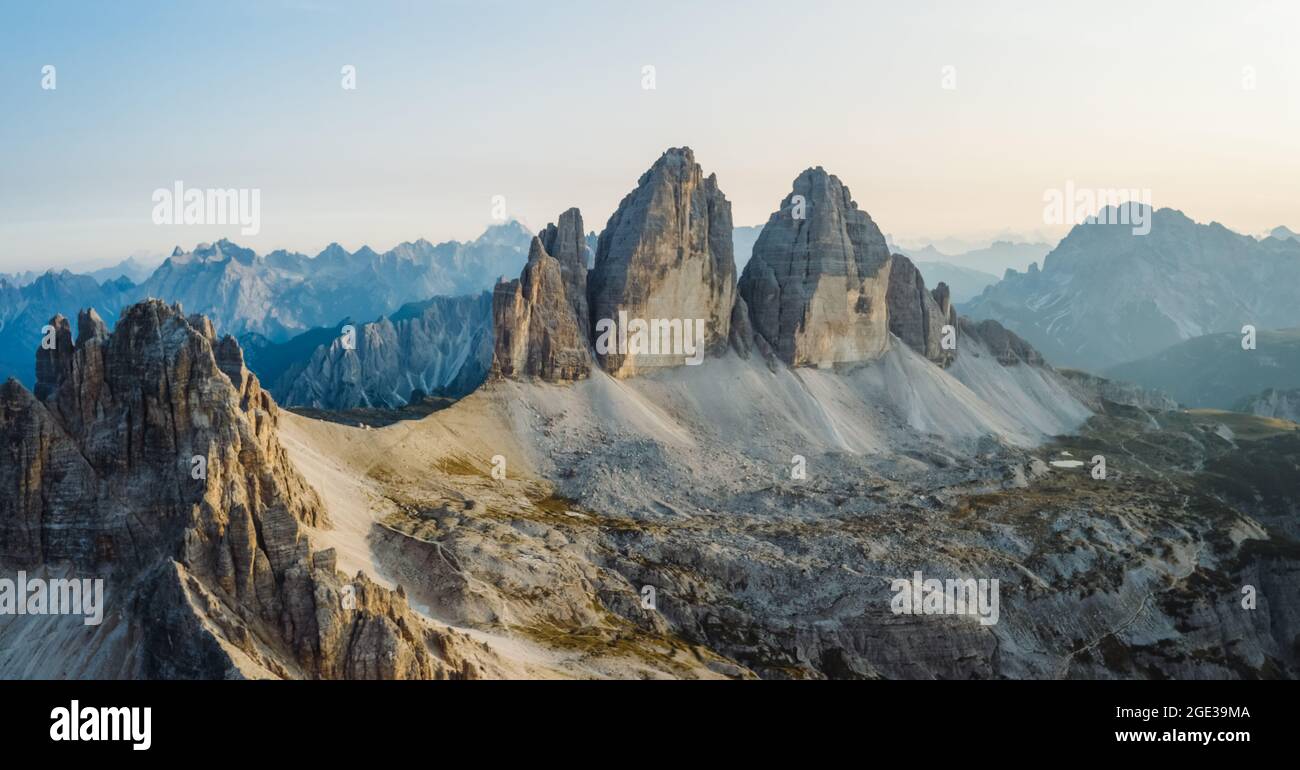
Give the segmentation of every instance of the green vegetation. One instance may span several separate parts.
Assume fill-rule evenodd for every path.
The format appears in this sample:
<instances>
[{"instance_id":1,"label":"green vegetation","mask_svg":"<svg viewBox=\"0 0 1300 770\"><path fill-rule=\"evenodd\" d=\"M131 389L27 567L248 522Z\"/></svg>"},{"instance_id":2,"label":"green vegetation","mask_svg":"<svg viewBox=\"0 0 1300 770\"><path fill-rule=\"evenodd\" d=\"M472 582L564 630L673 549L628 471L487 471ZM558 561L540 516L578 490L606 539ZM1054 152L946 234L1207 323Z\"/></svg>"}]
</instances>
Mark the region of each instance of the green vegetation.
<instances>
[{"instance_id":1,"label":"green vegetation","mask_svg":"<svg viewBox=\"0 0 1300 770\"><path fill-rule=\"evenodd\" d=\"M1186 340L1149 357L1111 367L1104 372L1105 376L1164 391L1185 406L1224 409L1233 409L1239 402L1268 388L1288 389L1300 387L1300 328L1275 331L1258 330L1255 350L1242 350L1242 335L1235 333L1213 334Z\"/></svg>"}]
</instances>

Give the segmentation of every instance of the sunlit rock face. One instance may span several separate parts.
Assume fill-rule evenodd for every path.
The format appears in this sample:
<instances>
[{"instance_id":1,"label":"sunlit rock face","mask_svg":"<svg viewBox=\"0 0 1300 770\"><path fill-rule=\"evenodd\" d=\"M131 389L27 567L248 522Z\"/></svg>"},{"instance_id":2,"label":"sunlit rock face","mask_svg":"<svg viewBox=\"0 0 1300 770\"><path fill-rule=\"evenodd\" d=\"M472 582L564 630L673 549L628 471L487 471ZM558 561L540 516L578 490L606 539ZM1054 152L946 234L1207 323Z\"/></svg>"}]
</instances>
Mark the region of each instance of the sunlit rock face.
<instances>
[{"instance_id":1,"label":"sunlit rock face","mask_svg":"<svg viewBox=\"0 0 1300 770\"><path fill-rule=\"evenodd\" d=\"M689 148L674 148L666 151L638 181L637 188L623 199L599 238L594 268L589 276L588 295L594 341L598 341L597 324L621 319L670 320L702 323L704 346L713 355L726 351L736 293L731 207L712 174L706 177ZM602 350L598 343L595 351L600 365L611 374L622 378L652 367L684 365L690 357L685 351L653 354Z\"/></svg>"},{"instance_id":2,"label":"sunlit rock face","mask_svg":"<svg viewBox=\"0 0 1300 770\"><path fill-rule=\"evenodd\" d=\"M567 299L573 308L579 328L584 336L588 334L591 327L587 295L588 265L588 251L582 216L578 208L570 208L561 214L556 223L550 223L538 236L546 253L558 261Z\"/></svg>"},{"instance_id":3,"label":"sunlit rock face","mask_svg":"<svg viewBox=\"0 0 1300 770\"><path fill-rule=\"evenodd\" d=\"M579 325L577 311L567 296L566 276L559 260L547 253L540 238L533 238L528 262L520 278L497 286L493 296L494 351L491 374L494 378L539 378L549 381L566 381L582 379L589 375L591 362L586 335Z\"/></svg>"},{"instance_id":4,"label":"sunlit rock face","mask_svg":"<svg viewBox=\"0 0 1300 770\"><path fill-rule=\"evenodd\" d=\"M336 569L335 551L311 549L306 530L330 526L320 499L294 467L278 437L279 409L245 364L233 337L217 338L210 320L151 299L125 309L111 335L93 310L80 314L75 341L67 318L54 317L55 347L38 351L38 394L10 378L0 391L0 569L59 570L104 580L104 625L82 627L80 618L55 618L41 628L80 640L86 653L53 670L37 660L2 659L7 671L46 671L63 676L177 678L274 677L297 678L425 678L468 674L433 653L441 641L411 613L402 590L390 591L359 575L350 580Z\"/></svg>"},{"instance_id":5,"label":"sunlit rock face","mask_svg":"<svg viewBox=\"0 0 1300 770\"><path fill-rule=\"evenodd\" d=\"M806 170L795 179L792 191L771 216L754 246L753 254L739 282L739 292L748 307L754 332L782 361L794 366L875 360L888 348L887 294L891 256L883 234L865 211L860 210L841 180L819 167Z\"/></svg>"}]
</instances>

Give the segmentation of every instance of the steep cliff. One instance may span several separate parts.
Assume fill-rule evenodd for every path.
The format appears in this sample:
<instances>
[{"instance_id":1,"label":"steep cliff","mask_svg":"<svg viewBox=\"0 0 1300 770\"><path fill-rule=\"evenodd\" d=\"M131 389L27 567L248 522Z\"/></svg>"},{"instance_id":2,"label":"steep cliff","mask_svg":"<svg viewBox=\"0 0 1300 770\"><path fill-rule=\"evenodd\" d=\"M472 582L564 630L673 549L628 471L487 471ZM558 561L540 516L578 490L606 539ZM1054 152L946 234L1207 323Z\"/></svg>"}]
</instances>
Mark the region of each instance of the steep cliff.
<instances>
[{"instance_id":1,"label":"steep cliff","mask_svg":"<svg viewBox=\"0 0 1300 770\"><path fill-rule=\"evenodd\" d=\"M334 568L334 551L312 551L306 530L329 525L319 498L293 467L277 437L278 407L244 365L239 347L230 337L218 340L209 321L151 299L126 309L111 336L93 310L79 315L75 342L67 318L55 317L56 346L38 353L38 397L11 378L0 390L0 565L37 572L65 570L78 577L104 579L108 618L102 626L81 626L81 618L49 617L30 621L60 623L71 640L98 651L93 659L79 661L76 675L171 677L424 678L464 673L442 654L441 640L409 611L403 593L386 590L360 575L351 582ZM30 671L33 663L7 659L6 664Z\"/></svg>"},{"instance_id":2,"label":"steep cliff","mask_svg":"<svg viewBox=\"0 0 1300 770\"><path fill-rule=\"evenodd\" d=\"M705 177L690 148L668 149L638 181L637 187L623 199L599 238L594 268L589 276L588 293L593 332L599 323L663 320L702 322L701 336L709 353L722 353L728 343L736 285L730 204L718 187L715 175ZM605 353L597 344L596 354L602 368L620 378L650 367L683 365L690 356L683 352L638 353L616 347Z\"/></svg>"},{"instance_id":3,"label":"steep cliff","mask_svg":"<svg viewBox=\"0 0 1300 770\"><path fill-rule=\"evenodd\" d=\"M888 347L886 296L889 280L890 257L885 238L872 219L853 202L849 189L819 166L805 171L794 180L793 189L762 230L739 282L738 292L747 305L755 333L787 364L798 366L874 360Z\"/></svg>"},{"instance_id":4,"label":"steep cliff","mask_svg":"<svg viewBox=\"0 0 1300 770\"><path fill-rule=\"evenodd\" d=\"M955 354L956 315L949 298L947 285L940 283L933 292L927 291L922 274L907 257L898 254L892 256L887 298L889 330L907 345L932 361L945 365L950 362ZM943 326L951 326L953 346L948 348L943 347Z\"/></svg>"},{"instance_id":5,"label":"steep cliff","mask_svg":"<svg viewBox=\"0 0 1300 770\"><path fill-rule=\"evenodd\" d=\"M494 377L537 377L551 381L582 379L589 375L591 362L587 337L577 315L585 310L585 302L576 306L569 299L569 289L577 290L577 279L565 273L562 263L546 251L540 238L533 238L529 259L519 279L497 285L493 295L494 352L491 372ZM577 249L570 249L549 229L542 234L571 254Z\"/></svg>"},{"instance_id":6,"label":"steep cliff","mask_svg":"<svg viewBox=\"0 0 1300 770\"><path fill-rule=\"evenodd\" d=\"M398 408L407 404L415 391L458 398L474 390L487 376L492 359L492 295L484 292L477 295L457 297L439 297L406 306L369 324L354 325L354 338L349 339L340 334L329 335L328 341L317 346L305 361L295 361L273 386L276 395L285 405L332 409L367 407ZM280 346L292 357L295 346L293 340ZM276 355L264 349L257 354L261 361ZM308 333L314 338L322 333L321 329Z\"/></svg>"}]
</instances>

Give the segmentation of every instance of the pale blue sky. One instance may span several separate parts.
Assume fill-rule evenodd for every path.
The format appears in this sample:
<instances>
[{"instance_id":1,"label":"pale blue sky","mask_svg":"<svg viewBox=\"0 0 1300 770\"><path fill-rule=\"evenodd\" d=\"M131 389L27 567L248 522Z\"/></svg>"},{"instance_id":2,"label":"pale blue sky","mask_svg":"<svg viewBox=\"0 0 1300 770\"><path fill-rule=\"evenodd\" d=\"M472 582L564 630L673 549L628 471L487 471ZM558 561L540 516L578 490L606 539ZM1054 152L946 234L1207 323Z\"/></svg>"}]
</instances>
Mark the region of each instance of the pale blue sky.
<instances>
[{"instance_id":1,"label":"pale blue sky","mask_svg":"<svg viewBox=\"0 0 1300 770\"><path fill-rule=\"evenodd\" d=\"M505 195L509 213L538 228L571 204L581 206L589 229L599 229L642 171L668 146L689 144L732 202L737 225L762 223L806 166L821 165L841 177L884 230L902 239L945 236L977 239L1001 232L1061 234L1042 222L1043 190L1064 185L1152 189L1153 202L1254 234L1283 223L1300 230L1300 3L1094 2L1074 5L1034 2L424 2L2 2L0 17L0 271L108 259L226 236L262 252L281 247L314 253L331 241L383 250L402 240L472 238L490 222L492 195ZM239 236L238 227L154 226L151 191L178 181L197 187L261 188L262 226L259 236ZM41 66L57 66L57 90L41 90ZM357 66L357 90L340 88L340 68ZM656 66L657 89L643 91L641 67ZM943 66L956 66L956 90L940 88ZM1255 70L1256 89L1243 89L1243 67Z\"/></svg>"}]
</instances>

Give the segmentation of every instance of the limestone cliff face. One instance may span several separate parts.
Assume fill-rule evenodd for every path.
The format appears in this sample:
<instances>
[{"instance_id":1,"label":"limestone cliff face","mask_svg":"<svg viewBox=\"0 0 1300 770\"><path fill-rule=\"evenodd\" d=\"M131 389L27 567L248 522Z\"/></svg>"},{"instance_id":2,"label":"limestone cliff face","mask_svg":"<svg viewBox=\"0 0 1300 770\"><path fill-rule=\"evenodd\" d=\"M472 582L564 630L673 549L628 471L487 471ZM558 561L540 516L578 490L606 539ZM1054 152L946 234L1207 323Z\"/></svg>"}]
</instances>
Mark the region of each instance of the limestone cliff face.
<instances>
[{"instance_id":1,"label":"limestone cliff face","mask_svg":"<svg viewBox=\"0 0 1300 770\"><path fill-rule=\"evenodd\" d=\"M873 360L888 347L886 295L889 282L890 254L884 237L872 219L853 202L849 189L819 166L805 171L794 180L793 189L771 216L753 248L753 254L739 281L739 293L747 305L755 334L783 361L796 366Z\"/></svg>"},{"instance_id":2,"label":"limestone cliff face","mask_svg":"<svg viewBox=\"0 0 1300 770\"><path fill-rule=\"evenodd\" d=\"M906 256L896 254L892 256L887 296L889 331L914 350L941 365L949 364L955 354L955 349L944 350L942 344L942 330L945 325L952 325L955 339L956 315L951 305L947 286L941 282L933 293L927 291L921 273Z\"/></svg>"},{"instance_id":3,"label":"limestone cliff face","mask_svg":"<svg viewBox=\"0 0 1300 770\"><path fill-rule=\"evenodd\" d=\"M457 673L435 654L438 640L409 610L404 596L375 585L360 575L350 583L334 567L334 552L310 550L306 527L328 525L321 502L291 464L277 437L278 408L246 367L233 339L217 340L209 321L151 299L126 309L111 336L93 311L80 314L75 342L67 319L55 317L56 346L38 353L38 397L12 379L0 387L0 565L7 569L69 569L78 577L103 577L109 613L129 624L134 660L116 662L117 669L154 677L431 677Z\"/></svg>"},{"instance_id":4,"label":"limestone cliff face","mask_svg":"<svg viewBox=\"0 0 1300 770\"><path fill-rule=\"evenodd\" d=\"M549 381L570 381L588 377L591 361L586 333L579 323L579 313L585 311L585 302L576 307L568 297L570 275L566 278L562 263L548 253L540 238L533 238L529 259L519 279L497 285L493 297L493 322L495 333L495 345L491 374L495 378L537 377ZM568 251L568 245L550 230L542 232L555 244Z\"/></svg>"},{"instance_id":5,"label":"limestone cliff face","mask_svg":"<svg viewBox=\"0 0 1300 770\"><path fill-rule=\"evenodd\" d=\"M718 187L715 175L705 177L690 148L673 148L664 153L638 181L636 189L623 199L600 236L588 290L592 328L603 320L619 321L621 311L630 319L658 319L703 320L705 347L710 353L722 353L728 344L736 286L730 204ZM685 363L687 355L639 354L595 351L603 369L622 378L653 366L673 366Z\"/></svg>"},{"instance_id":6,"label":"limestone cliff face","mask_svg":"<svg viewBox=\"0 0 1300 770\"><path fill-rule=\"evenodd\" d=\"M550 223L539 235L544 251L558 261L566 295L576 317L578 328L585 338L591 328L587 294L588 273L586 237L580 210L571 207L560 215L557 223Z\"/></svg>"}]
</instances>

